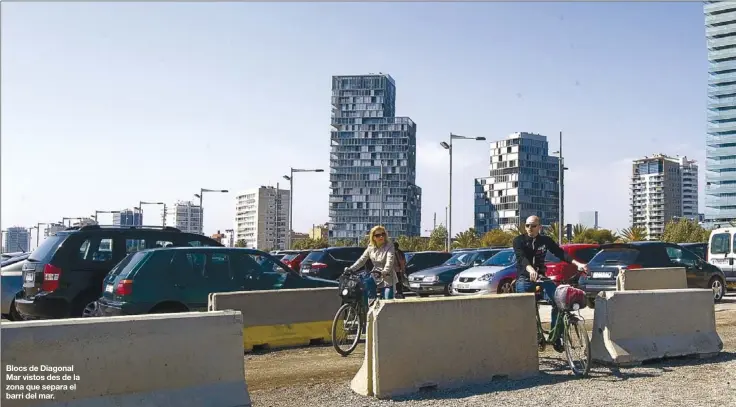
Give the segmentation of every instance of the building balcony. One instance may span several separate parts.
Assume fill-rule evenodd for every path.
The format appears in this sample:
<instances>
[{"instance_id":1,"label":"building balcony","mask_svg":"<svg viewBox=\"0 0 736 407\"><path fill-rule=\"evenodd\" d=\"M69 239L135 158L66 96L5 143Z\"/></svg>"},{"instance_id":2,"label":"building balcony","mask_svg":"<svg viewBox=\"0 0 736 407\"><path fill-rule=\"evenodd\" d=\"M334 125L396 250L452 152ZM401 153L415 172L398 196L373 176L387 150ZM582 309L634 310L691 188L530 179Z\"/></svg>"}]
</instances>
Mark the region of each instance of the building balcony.
<instances>
[{"instance_id":1,"label":"building balcony","mask_svg":"<svg viewBox=\"0 0 736 407\"><path fill-rule=\"evenodd\" d=\"M712 39L715 37L736 33L736 25L730 24L732 25L718 26L706 26L706 35L708 39Z\"/></svg>"},{"instance_id":2,"label":"building balcony","mask_svg":"<svg viewBox=\"0 0 736 407\"><path fill-rule=\"evenodd\" d=\"M723 110L719 111L709 110L707 114L707 119L710 121L723 120L732 119L736 119L736 109L731 110Z\"/></svg>"},{"instance_id":3,"label":"building balcony","mask_svg":"<svg viewBox=\"0 0 736 407\"><path fill-rule=\"evenodd\" d=\"M714 97L726 95L736 95L736 83L731 85L715 86L709 86L707 92L707 97ZM736 55L736 51L734 51L735 57Z\"/></svg>"},{"instance_id":4,"label":"building balcony","mask_svg":"<svg viewBox=\"0 0 736 407\"><path fill-rule=\"evenodd\" d=\"M716 85L721 83L736 82L736 72L731 72L727 73L710 74L708 80L708 85ZM736 44L736 37L730 37L728 38Z\"/></svg>"},{"instance_id":5,"label":"building balcony","mask_svg":"<svg viewBox=\"0 0 736 407\"><path fill-rule=\"evenodd\" d=\"M736 122L731 122L719 123L709 122L707 126L707 130L709 133L720 132L729 132L736 131Z\"/></svg>"},{"instance_id":6,"label":"building balcony","mask_svg":"<svg viewBox=\"0 0 736 407\"><path fill-rule=\"evenodd\" d=\"M733 9L736 10L736 4L731 2L721 1L717 1L715 2L706 2L703 7L706 17L712 16L717 17L720 15L726 15L731 13L729 12L724 12L724 11ZM722 14L712 14L720 12ZM710 20L713 21L721 21L719 20ZM713 24L712 23L707 24Z\"/></svg>"}]
</instances>

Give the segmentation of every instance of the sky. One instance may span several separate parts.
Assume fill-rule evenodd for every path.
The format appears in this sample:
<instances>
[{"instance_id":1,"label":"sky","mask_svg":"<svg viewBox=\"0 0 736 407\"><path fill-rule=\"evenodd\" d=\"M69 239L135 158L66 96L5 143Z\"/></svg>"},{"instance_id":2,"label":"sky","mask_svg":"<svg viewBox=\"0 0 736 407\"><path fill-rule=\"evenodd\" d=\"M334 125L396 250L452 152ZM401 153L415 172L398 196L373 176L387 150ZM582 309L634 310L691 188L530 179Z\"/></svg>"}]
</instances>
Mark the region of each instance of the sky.
<instances>
[{"instance_id":1,"label":"sky","mask_svg":"<svg viewBox=\"0 0 736 407\"><path fill-rule=\"evenodd\" d=\"M448 199L448 155L439 144L453 134L499 140L519 130L548 136L551 152L558 149L561 130L566 167L565 223L577 223L580 211L598 210L601 227L620 229L629 226L629 182L632 160L650 154L686 155L700 162L700 212L704 212L704 185L707 73L708 66L702 3L161 3L2 3L0 223L3 229L93 214L95 210L116 210L135 207L139 201L193 200L200 188L229 189L230 194L205 194L205 234L233 227L236 192L264 185L286 187L289 168L329 168L331 76L387 72L397 81L396 115L411 117L417 124L417 184L423 189L422 230L428 235L435 215L442 224ZM489 142L456 142L453 160L453 234L473 226L474 178L489 176ZM294 228L297 232L328 221L329 173L297 174L294 187ZM144 207L144 224L153 224L149 216L154 207ZM100 215L101 223L111 222L111 215Z\"/></svg>"}]
</instances>

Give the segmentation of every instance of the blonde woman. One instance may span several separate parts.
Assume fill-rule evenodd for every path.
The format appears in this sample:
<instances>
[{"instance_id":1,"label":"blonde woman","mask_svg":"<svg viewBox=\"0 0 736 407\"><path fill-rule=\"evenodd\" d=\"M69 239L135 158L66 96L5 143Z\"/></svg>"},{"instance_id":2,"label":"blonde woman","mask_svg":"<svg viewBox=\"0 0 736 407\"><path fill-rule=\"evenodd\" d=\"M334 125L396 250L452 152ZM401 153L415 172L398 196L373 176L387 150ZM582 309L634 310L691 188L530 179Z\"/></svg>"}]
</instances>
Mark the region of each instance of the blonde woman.
<instances>
[{"instance_id":1,"label":"blonde woman","mask_svg":"<svg viewBox=\"0 0 736 407\"><path fill-rule=\"evenodd\" d=\"M345 269L348 271L353 272L361 267L370 259L374 267L374 271L380 272L382 281L379 287L381 290L384 299L394 299L394 287L397 281L396 269L397 265L395 253L394 244L389 241L386 230L383 226L378 225L372 228L369 235L369 245L359 259L351 266Z\"/></svg>"}]
</instances>

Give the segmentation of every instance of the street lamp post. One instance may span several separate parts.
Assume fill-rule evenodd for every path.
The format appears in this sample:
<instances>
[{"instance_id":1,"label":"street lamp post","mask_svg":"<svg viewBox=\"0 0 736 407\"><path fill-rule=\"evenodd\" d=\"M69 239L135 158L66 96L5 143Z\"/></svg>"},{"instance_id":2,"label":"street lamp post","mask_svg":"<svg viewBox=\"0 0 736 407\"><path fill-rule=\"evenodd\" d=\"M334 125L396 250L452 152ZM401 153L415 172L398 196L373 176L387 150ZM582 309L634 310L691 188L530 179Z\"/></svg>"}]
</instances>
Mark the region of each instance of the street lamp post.
<instances>
[{"instance_id":1,"label":"street lamp post","mask_svg":"<svg viewBox=\"0 0 736 407\"><path fill-rule=\"evenodd\" d=\"M324 169L300 169L290 168L290 176L284 176L282 177L290 182L289 212L289 228L287 240L288 244L288 249L291 249L292 243L293 226L292 222L293 218L293 200L294 190L293 185L294 173L301 172L324 172Z\"/></svg>"},{"instance_id":2,"label":"street lamp post","mask_svg":"<svg viewBox=\"0 0 736 407\"><path fill-rule=\"evenodd\" d=\"M449 152L449 188L448 211L449 213L447 229L447 246L446 250L449 252L451 248L451 237L452 215L452 173L453 151L453 140L455 139L468 140L485 141L486 137L466 137L457 135L450 133L450 137L449 144L443 141L439 144Z\"/></svg>"},{"instance_id":3,"label":"street lamp post","mask_svg":"<svg viewBox=\"0 0 736 407\"><path fill-rule=\"evenodd\" d=\"M226 193L230 192L227 190L220 190L201 188L199 194L195 194L194 196L198 198L199 198L200 218L200 233L204 235L203 228L203 209L202 204L203 200L203 196L205 192Z\"/></svg>"},{"instance_id":4,"label":"street lamp post","mask_svg":"<svg viewBox=\"0 0 736 407\"><path fill-rule=\"evenodd\" d=\"M559 150L552 153L558 155L558 229L558 243L562 245L564 232L563 231L565 227L564 220L564 171L569 169L564 166L564 159L562 153L562 132L560 132L560 145Z\"/></svg>"}]
</instances>

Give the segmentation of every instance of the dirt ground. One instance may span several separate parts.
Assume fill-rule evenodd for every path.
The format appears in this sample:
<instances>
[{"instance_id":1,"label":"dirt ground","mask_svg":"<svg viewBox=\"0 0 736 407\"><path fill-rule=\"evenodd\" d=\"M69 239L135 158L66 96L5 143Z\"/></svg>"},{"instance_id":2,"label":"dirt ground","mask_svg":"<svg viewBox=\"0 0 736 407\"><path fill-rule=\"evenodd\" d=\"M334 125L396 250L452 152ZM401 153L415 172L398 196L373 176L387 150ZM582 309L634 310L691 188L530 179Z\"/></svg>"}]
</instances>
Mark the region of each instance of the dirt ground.
<instances>
[{"instance_id":1,"label":"dirt ground","mask_svg":"<svg viewBox=\"0 0 736 407\"><path fill-rule=\"evenodd\" d=\"M260 391L271 391L279 388L348 382L352 379L362 365L364 354L364 345L361 343L353 354L348 357L340 357L330 345L308 347L249 354L245 355L246 380L251 395L256 394ZM724 351L736 352L736 309L724 309L716 312L717 329L724 343ZM562 359L561 355L548 348L540 357ZM592 320L588 320L588 327L590 331Z\"/></svg>"}]
</instances>

